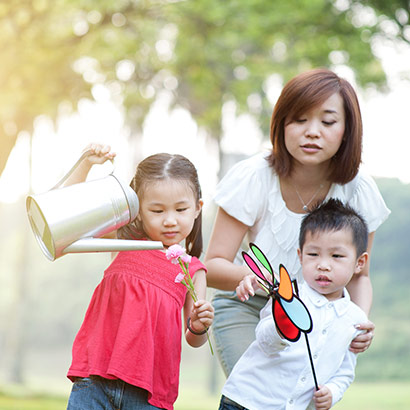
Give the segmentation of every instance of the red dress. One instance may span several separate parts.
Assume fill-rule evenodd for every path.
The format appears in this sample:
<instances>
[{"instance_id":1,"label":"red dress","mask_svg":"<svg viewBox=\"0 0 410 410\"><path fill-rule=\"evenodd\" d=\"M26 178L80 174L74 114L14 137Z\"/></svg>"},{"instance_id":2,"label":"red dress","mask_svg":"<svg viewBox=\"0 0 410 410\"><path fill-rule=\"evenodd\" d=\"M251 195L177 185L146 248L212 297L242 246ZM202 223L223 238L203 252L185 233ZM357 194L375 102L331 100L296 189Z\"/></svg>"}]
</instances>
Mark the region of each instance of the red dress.
<instances>
[{"instance_id":1,"label":"red dress","mask_svg":"<svg viewBox=\"0 0 410 410\"><path fill-rule=\"evenodd\" d=\"M164 252L157 250L131 251L120 252L105 272L103 279L94 292L82 325L75 339L72 350L73 360L67 376L72 380L76 377L85 377L96 375L109 379L118 379L147 390L149 403L158 407L171 410L178 395L179 371L181 356L181 310L185 301L186 287L174 281L181 268L167 260ZM204 265L196 258L192 258L189 268L192 277L198 269L205 269Z\"/></svg>"}]
</instances>

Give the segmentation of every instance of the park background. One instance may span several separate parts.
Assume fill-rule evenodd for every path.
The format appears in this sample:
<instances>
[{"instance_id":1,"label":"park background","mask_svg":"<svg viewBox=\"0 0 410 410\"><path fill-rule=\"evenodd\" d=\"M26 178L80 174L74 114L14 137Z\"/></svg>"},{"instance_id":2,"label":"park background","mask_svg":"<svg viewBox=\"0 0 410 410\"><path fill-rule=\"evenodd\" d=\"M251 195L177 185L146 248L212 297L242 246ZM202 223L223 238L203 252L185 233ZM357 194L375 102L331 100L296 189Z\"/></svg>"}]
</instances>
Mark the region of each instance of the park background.
<instances>
[{"instance_id":1,"label":"park background","mask_svg":"<svg viewBox=\"0 0 410 410\"><path fill-rule=\"evenodd\" d=\"M267 148L270 115L283 84L300 71L319 66L329 67L353 83L359 94L364 123L363 167L375 178L392 214L376 233L371 270L375 300L371 316L377 327L372 349L359 357L356 380L337 409L410 409L410 322L408 253L410 249L410 175L409 156L410 34L408 1L297 0L196 1L16 0L0 3L0 65L0 301L0 409L63 409L71 386L65 375L71 360L71 345L91 296L111 257L107 254L68 255L52 263L43 256L29 228L25 208L26 195L48 191L70 168L90 141L110 144L117 155L114 165L106 164L92 171L90 179L112 172L128 183L139 160L154 152L177 152L185 155L197 165L204 193L205 244L210 235L215 209L211 199L218 180L234 162ZM184 346L181 373L181 392L175 410L206 410L216 408L224 376L206 344L198 350Z\"/></svg>"}]
</instances>

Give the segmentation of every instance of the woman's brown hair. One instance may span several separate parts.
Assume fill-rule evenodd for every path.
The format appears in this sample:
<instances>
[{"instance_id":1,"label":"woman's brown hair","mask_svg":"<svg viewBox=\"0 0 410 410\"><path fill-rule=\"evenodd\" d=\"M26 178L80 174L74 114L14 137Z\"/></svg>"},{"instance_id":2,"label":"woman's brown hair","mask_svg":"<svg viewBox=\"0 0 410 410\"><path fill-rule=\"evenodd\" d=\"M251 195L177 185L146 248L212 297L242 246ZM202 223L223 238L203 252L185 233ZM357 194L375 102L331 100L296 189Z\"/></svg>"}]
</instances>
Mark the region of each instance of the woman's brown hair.
<instances>
[{"instance_id":1,"label":"woman's brown hair","mask_svg":"<svg viewBox=\"0 0 410 410\"><path fill-rule=\"evenodd\" d=\"M284 135L285 126L289 121L298 117L312 108L322 103L336 92L342 97L345 113L345 129L341 145L332 160L329 180L336 183L344 184L352 180L357 174L361 162L362 142L362 121L359 103L355 91L349 82L339 77L332 71L325 69L315 69L296 76L285 85L272 113L270 137L272 145L272 151L268 159L269 163L279 176L289 176L292 170L292 158L285 146Z\"/></svg>"},{"instance_id":2,"label":"woman's brown hair","mask_svg":"<svg viewBox=\"0 0 410 410\"><path fill-rule=\"evenodd\" d=\"M143 196L146 185L153 182L164 180L168 178L186 181L192 189L197 204L201 199L201 190L197 173L195 166L185 157L181 155L175 155L164 153L160 153L148 157L139 163L135 175L130 184L131 188L136 192L140 200ZM195 220L192 230L186 239L185 243L186 249L188 254L198 257L201 255L203 246L202 231L202 210ZM141 223L137 219L118 230L118 237L124 239L139 239L147 236L143 231Z\"/></svg>"}]
</instances>

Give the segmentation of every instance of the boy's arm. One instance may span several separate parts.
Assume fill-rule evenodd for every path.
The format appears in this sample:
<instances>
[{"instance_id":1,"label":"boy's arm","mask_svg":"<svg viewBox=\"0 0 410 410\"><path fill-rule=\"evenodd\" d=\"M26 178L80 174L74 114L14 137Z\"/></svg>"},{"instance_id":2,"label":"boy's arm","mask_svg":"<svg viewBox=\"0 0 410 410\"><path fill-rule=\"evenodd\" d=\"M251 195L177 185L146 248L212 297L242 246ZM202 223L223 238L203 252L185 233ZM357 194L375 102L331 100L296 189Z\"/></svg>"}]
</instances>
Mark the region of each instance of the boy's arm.
<instances>
[{"instance_id":1,"label":"boy's arm","mask_svg":"<svg viewBox=\"0 0 410 410\"><path fill-rule=\"evenodd\" d=\"M269 301L267 305L262 309L261 314L261 318L255 330L256 339L259 345L265 354L269 356L277 353L284 350L292 343L284 339L279 335L271 312L271 301Z\"/></svg>"},{"instance_id":2,"label":"boy's arm","mask_svg":"<svg viewBox=\"0 0 410 410\"><path fill-rule=\"evenodd\" d=\"M351 352L352 351L347 351L341 365L337 371L324 385L329 388L332 394L332 407L340 400L347 389L353 381L355 376L355 370L357 359L357 355Z\"/></svg>"}]
</instances>

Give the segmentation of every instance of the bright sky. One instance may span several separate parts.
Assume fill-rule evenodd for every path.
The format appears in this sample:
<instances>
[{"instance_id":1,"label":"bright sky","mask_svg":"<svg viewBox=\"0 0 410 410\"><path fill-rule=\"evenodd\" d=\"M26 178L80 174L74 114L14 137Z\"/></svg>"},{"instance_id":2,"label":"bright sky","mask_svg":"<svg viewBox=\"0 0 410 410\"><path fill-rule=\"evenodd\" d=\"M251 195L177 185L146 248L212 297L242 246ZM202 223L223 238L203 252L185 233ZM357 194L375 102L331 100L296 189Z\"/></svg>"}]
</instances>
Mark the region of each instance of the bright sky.
<instances>
[{"instance_id":1,"label":"bright sky","mask_svg":"<svg viewBox=\"0 0 410 410\"><path fill-rule=\"evenodd\" d=\"M217 180L218 154L216 145L205 140L187 111L177 109L170 113L167 108L169 100L165 94L161 96L146 120L142 140L129 144L128 131L124 125L122 113L110 100L109 95L102 86L93 91L97 102L80 101L77 113L61 118L55 130L51 121L46 118L38 118L33 139L33 173L32 180L34 193L46 192L67 172L79 157L83 148L90 142L109 143L117 154L114 173L127 184L132 177L137 160L155 152L163 152L180 153L186 156L197 166L204 194L205 204L209 203ZM362 110L364 125L364 142L363 165L371 175L379 177L397 177L406 183L410 183L409 153L410 149L410 132L408 127L410 86L410 81L401 80L400 76L409 71L410 47L382 47L377 51L383 55L382 61L389 78L390 92L384 95L373 92L359 96ZM14 202L18 197L27 195L29 168L29 136L21 134L0 180L0 202ZM253 154L261 149L262 137L248 116L236 117L234 105L227 105L224 110L224 137L223 146L234 152ZM104 176L111 171L112 165L108 164L95 171L93 176Z\"/></svg>"}]
</instances>

